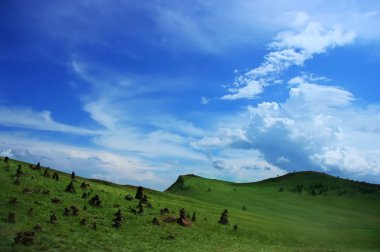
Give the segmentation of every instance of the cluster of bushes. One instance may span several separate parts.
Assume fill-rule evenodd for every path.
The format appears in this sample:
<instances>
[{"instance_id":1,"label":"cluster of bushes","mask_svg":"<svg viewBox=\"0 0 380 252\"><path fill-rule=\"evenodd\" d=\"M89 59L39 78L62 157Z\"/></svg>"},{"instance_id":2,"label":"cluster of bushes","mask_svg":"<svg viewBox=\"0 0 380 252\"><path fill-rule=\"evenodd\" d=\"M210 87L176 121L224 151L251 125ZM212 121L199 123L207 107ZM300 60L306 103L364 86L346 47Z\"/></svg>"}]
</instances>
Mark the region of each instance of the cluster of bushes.
<instances>
[{"instance_id":1,"label":"cluster of bushes","mask_svg":"<svg viewBox=\"0 0 380 252\"><path fill-rule=\"evenodd\" d=\"M290 190L291 192L296 193L302 193L303 187L303 185L301 184L297 184L295 187Z\"/></svg>"},{"instance_id":2,"label":"cluster of bushes","mask_svg":"<svg viewBox=\"0 0 380 252\"><path fill-rule=\"evenodd\" d=\"M328 189L328 187L323 185L322 183L318 183L316 184L315 184L309 187L308 193L313 196L322 195L327 195Z\"/></svg>"}]
</instances>

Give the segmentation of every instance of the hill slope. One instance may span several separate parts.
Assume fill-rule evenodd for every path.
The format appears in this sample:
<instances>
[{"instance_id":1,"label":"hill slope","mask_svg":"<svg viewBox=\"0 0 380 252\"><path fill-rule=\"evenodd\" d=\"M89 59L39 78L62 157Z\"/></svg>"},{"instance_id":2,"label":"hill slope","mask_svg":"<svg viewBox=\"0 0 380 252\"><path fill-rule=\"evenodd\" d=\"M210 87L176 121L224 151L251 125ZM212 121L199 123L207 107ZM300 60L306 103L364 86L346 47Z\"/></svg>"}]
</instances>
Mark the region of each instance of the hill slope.
<instances>
[{"instance_id":1,"label":"hill slope","mask_svg":"<svg viewBox=\"0 0 380 252\"><path fill-rule=\"evenodd\" d=\"M372 244L373 248L380 249L380 186L371 184L357 182L338 178L318 172L299 172L254 183L233 183L212 179L208 179L192 175L180 176L176 182L165 191L173 194L185 196L234 209L244 210L246 216L252 217L251 221L257 225L269 226L274 229L276 233L292 234L292 238L298 237L305 241L323 242L329 244L347 245L354 248L361 244Z\"/></svg>"},{"instance_id":2,"label":"hill slope","mask_svg":"<svg viewBox=\"0 0 380 252\"><path fill-rule=\"evenodd\" d=\"M153 208L144 205L144 215L137 215L132 212L138 204L138 200L127 201L124 197L129 194L135 196L136 187L119 185L76 177L73 183L76 193L64 192L71 181L70 174L58 172L59 180L52 180L51 175L57 171L49 170L50 176L44 176L45 168L36 169L36 166L10 159L6 164L1 157L0 164L0 251L34 251L38 250L71 251L201 251L318 251L377 251L380 247L380 235L379 196L377 192L357 195L345 194L341 196L313 196L289 192L287 188L282 193L277 192L278 183L269 180L252 184L236 184L192 176L182 176L183 182L173 184L172 193L144 190ZM190 213L196 212L197 219L190 228L183 227L175 223L163 223L163 219L169 216L178 216L178 210L183 207ZM35 239L31 245L13 244L18 232L32 231L38 223L43 231L35 231ZM230 225L220 225L218 222L221 212L228 207ZM120 228L113 227L115 215L119 208L123 217ZM76 207L80 212L76 215L64 216L64 208ZM95 195L99 195L101 207L90 206L89 201ZM11 212L15 214L15 223L8 223L8 217ZM57 218L57 224L50 224L50 218L54 213ZM152 220L155 216L161 221L161 225L153 225ZM164 208L170 209L169 214L161 215L160 210ZM57 198L61 201L57 204L52 203L53 198ZM87 199L82 199L83 193L90 193ZM80 188L83 181L91 186ZM80 225L81 219L86 219L86 224ZM234 224L238 224L238 231L233 230ZM22 173L16 176L19 165ZM241 209L243 204L247 205L245 211ZM33 208L32 214L28 214L30 208ZM92 229L95 221L97 229ZM206 192L210 186L212 192ZM187 194L187 197L175 194ZM19 184L15 183L19 176Z\"/></svg>"}]
</instances>

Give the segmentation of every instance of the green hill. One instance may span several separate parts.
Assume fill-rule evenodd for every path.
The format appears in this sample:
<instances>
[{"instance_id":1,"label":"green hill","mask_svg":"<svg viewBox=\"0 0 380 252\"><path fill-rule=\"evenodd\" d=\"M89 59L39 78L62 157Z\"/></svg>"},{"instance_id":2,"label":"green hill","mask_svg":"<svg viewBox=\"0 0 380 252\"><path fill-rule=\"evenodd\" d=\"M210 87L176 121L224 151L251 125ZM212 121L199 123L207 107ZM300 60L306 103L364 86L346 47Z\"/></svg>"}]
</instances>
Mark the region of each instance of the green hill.
<instances>
[{"instance_id":1,"label":"green hill","mask_svg":"<svg viewBox=\"0 0 380 252\"><path fill-rule=\"evenodd\" d=\"M346 251L380 251L380 186L335 178L325 174L310 172L295 173L255 183L240 184L208 179L192 175L182 176L165 192L144 189L151 207L146 203L142 204L144 211L143 215L135 214L139 201L135 199L136 187L119 185L108 182L77 177L73 182L75 193L65 191L72 180L70 175L50 169L47 177L46 168L13 160L0 159L0 251L151 251ZM183 227L176 222L182 207L191 215L195 211L197 218L190 227ZM229 209L229 225L217 224L224 209ZM27 242L32 234L17 233L33 230L34 235L30 245L15 244L15 238ZM99 208L88 203L97 194L102 203ZM118 209L122 216L118 222L121 227L115 227ZM50 218L55 213L58 222L51 224ZM58 173L59 181L51 178L54 172ZM155 217L161 225L155 225L151 222ZM132 195L133 200L126 200L125 195ZM163 208L168 208L170 212L161 214ZM59 203L53 203L51 199L59 199ZM41 231L35 230L35 226L42 227ZM84 181L87 188L80 188ZM95 221L97 230L92 229ZM233 229L234 225L238 226L237 231ZM166 223L170 218L174 222ZM66 209L67 216L63 216ZM88 197L83 199L85 193Z\"/></svg>"},{"instance_id":2,"label":"green hill","mask_svg":"<svg viewBox=\"0 0 380 252\"><path fill-rule=\"evenodd\" d=\"M326 248L333 247L343 247L361 250L365 247L380 250L380 186L371 184L342 179L316 172L299 172L254 183L233 183L212 179L208 179L192 175L180 176L176 182L165 191L189 197L233 209L242 209L245 213L246 223L251 223L261 230L265 230L269 233L275 235L286 236L290 239L306 241L319 246L325 244Z\"/></svg>"}]
</instances>

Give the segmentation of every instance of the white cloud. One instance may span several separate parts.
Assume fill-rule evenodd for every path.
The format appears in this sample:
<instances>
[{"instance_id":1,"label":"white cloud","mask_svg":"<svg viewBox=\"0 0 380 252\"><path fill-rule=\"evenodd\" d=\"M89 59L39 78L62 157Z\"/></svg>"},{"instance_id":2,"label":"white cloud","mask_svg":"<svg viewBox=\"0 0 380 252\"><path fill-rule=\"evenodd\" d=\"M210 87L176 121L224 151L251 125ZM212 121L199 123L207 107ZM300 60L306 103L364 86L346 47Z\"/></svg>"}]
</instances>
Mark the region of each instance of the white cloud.
<instances>
[{"instance_id":1,"label":"white cloud","mask_svg":"<svg viewBox=\"0 0 380 252\"><path fill-rule=\"evenodd\" d=\"M0 156L5 157L13 157L13 154L11 149L4 149L0 152Z\"/></svg>"},{"instance_id":2,"label":"white cloud","mask_svg":"<svg viewBox=\"0 0 380 252\"><path fill-rule=\"evenodd\" d=\"M92 178L107 178L111 181L118 183L126 183L136 185L140 184L149 187L163 189L169 185L171 181L167 181L159 175L165 168L156 167L149 164L145 161L134 156L122 155L116 154L111 151L94 149L95 148L81 148L71 145L66 145L42 141L26 137L9 136L2 134L0 142L0 154L33 163L41 162L42 165L62 170L69 173L73 170L79 175ZM174 179L176 175L170 173L170 177Z\"/></svg>"},{"instance_id":3,"label":"white cloud","mask_svg":"<svg viewBox=\"0 0 380 252\"><path fill-rule=\"evenodd\" d=\"M180 115L176 117L164 113L160 103L151 94L150 99L141 100L141 95L160 89L166 91L179 89L178 82L167 90L160 85L145 85L149 82L157 84L158 79L153 78L139 82L99 66L95 68L80 61L74 56L71 66L74 73L93 86L93 92L83 97L83 108L96 121L105 128L96 139L97 144L116 153L133 153L135 157L144 157L150 165L154 157L180 167L190 160L203 161L199 150L210 152L217 148L245 150L251 148L261 149L263 157L243 151L244 155L253 155L250 160L219 151L211 154L223 161L227 170L232 169L241 177L247 177L249 169L240 169L255 164L265 168L275 164L290 168L294 163L336 166L343 160L343 153L355 153L362 158L360 163L376 172L377 167L373 155L379 147L378 143L379 107L355 109L350 106L355 101L353 95L341 88L330 86L321 86L302 77L292 80L289 100L283 103L270 102L249 107L250 118L238 118L243 126L231 120L226 124L220 121L221 129L213 136L205 137L195 143L195 139L207 133ZM277 75L291 66L302 66L305 61L332 48L351 43L355 33L361 39L380 39L380 30L376 29L379 19L377 2L365 3L361 1L335 1L328 4L324 1L289 1L283 2L266 0L242 1L194 1L178 5L170 1L163 3L139 3L134 6L122 1L108 2L100 1L91 4L86 0L78 0L74 5L63 2L44 4L29 12L38 12L40 33L48 32L56 41L63 41L68 49L82 48L89 43L112 49L116 53L124 53L135 59L140 57L116 40L108 40L111 31L122 40L138 36L141 43L157 48L179 52L190 50L201 50L212 53L226 51L237 46L255 46L277 33L274 42L269 45L270 52L266 55L261 65L236 78L223 99L232 100L246 98L250 99L258 97L268 84L282 84ZM48 112L20 110L8 110L9 117L0 118L2 125L85 134L92 134L92 131L56 122ZM130 22L131 13L144 13L140 18ZM153 23L149 32L141 32L146 23ZM98 173L97 177L113 177L109 174ZM145 171L144 176L151 177L154 171ZM78 160L85 160L92 157L83 155ZM196 150L189 149L189 141ZM103 160L114 160L105 156ZM208 102L207 97L200 102ZM340 165L337 169L347 169Z\"/></svg>"},{"instance_id":4,"label":"white cloud","mask_svg":"<svg viewBox=\"0 0 380 252\"><path fill-rule=\"evenodd\" d=\"M277 51L291 48L299 50L302 52L303 58L296 60L297 63L302 65L305 60L310 59L313 55L318 54L324 53L327 49L331 49L338 46L342 46L351 43L355 37L355 33L352 31L345 31L338 27L327 28L323 26L318 22L308 22L306 26L302 27L298 30L292 30L281 32L275 37L275 41L270 44L269 47Z\"/></svg>"},{"instance_id":5,"label":"white cloud","mask_svg":"<svg viewBox=\"0 0 380 252\"><path fill-rule=\"evenodd\" d=\"M192 142L191 145L194 148L202 150L206 150L210 148L217 147L227 147L232 144L239 144L243 145L250 141L246 136L246 134L245 130L241 129L220 128L216 133L215 136L211 137L204 137L200 140L195 142Z\"/></svg>"},{"instance_id":6,"label":"white cloud","mask_svg":"<svg viewBox=\"0 0 380 252\"><path fill-rule=\"evenodd\" d=\"M28 108L10 107L0 106L0 125L9 127L13 127L33 129L40 130L61 132L65 133L84 134L89 134L94 135L102 133L99 131L91 130L74 126L69 125L57 122L51 116L51 111L43 111L39 112Z\"/></svg>"},{"instance_id":7,"label":"white cloud","mask_svg":"<svg viewBox=\"0 0 380 252\"><path fill-rule=\"evenodd\" d=\"M334 147L324 147L321 152L310 156L311 160L322 167L323 169L328 170L332 167L340 170L346 172L362 175L366 175L370 174L375 175L380 175L380 160L379 156L380 152L380 148L378 149L368 151L364 151L344 145L340 146L339 145Z\"/></svg>"},{"instance_id":8,"label":"white cloud","mask_svg":"<svg viewBox=\"0 0 380 252\"><path fill-rule=\"evenodd\" d=\"M236 88L229 88L229 92L231 92L231 94L224 95L221 99L226 100L234 100L243 98L252 99L257 97L257 95L263 92L263 84L258 81L254 80L249 80L251 81L247 82L245 86Z\"/></svg>"},{"instance_id":9,"label":"white cloud","mask_svg":"<svg viewBox=\"0 0 380 252\"><path fill-rule=\"evenodd\" d=\"M91 91L81 96L83 104L83 108L93 120L103 127L99 133L59 123L52 119L50 112L38 112L27 109L16 109L0 107L0 124L12 127L58 131L65 133L92 134L91 138L86 140L85 144L90 144L92 148L78 148L76 142L70 138L74 143L66 146L30 139L34 134L27 133L19 134L15 128L11 138L1 137L1 147L0 151L24 160L36 161L43 160L51 166L60 169L75 167L89 175L99 178L108 178L115 182L141 183L162 189L176 179L179 173L194 173L205 168L208 164L207 159L202 153L190 147L189 142L205 133L204 131L186 119L182 119L165 112L162 108L165 104L144 97L145 93L153 92L148 88L143 88L145 80L134 78L128 79L122 74L102 68L89 62L82 62L75 56L70 65L72 71L80 78L90 84ZM36 139L41 135L35 134ZM91 170L85 169L91 166ZM163 87L154 87L158 89Z\"/></svg>"},{"instance_id":10,"label":"white cloud","mask_svg":"<svg viewBox=\"0 0 380 252\"><path fill-rule=\"evenodd\" d=\"M202 96L201 99L201 104L203 104L204 105L209 103L210 99L206 97Z\"/></svg>"},{"instance_id":11,"label":"white cloud","mask_svg":"<svg viewBox=\"0 0 380 252\"><path fill-rule=\"evenodd\" d=\"M250 114L250 122L246 124L236 124L234 128L221 129L213 136L205 137L193 144L194 147L207 151L208 155L213 152L215 160L223 160L227 164L225 154L232 150L256 150L263 154L264 161L290 171L295 170L325 170L345 174L365 177L369 179L380 175L380 110L378 105L373 105L361 108L355 102L354 96L348 91L336 86L321 85L311 81L325 78L308 78L304 75L292 79L288 98L284 103L270 102L264 102L254 106L247 106ZM231 134L231 132L239 132L240 134Z\"/></svg>"},{"instance_id":12,"label":"white cloud","mask_svg":"<svg viewBox=\"0 0 380 252\"><path fill-rule=\"evenodd\" d=\"M276 165L267 162L260 151L249 149L235 149L231 148L222 150L218 155L214 157L210 157L211 167L214 168L215 174L214 176L221 177L226 177L230 180L238 182L251 182L260 180L268 178L286 174L286 171L281 169Z\"/></svg>"},{"instance_id":13,"label":"white cloud","mask_svg":"<svg viewBox=\"0 0 380 252\"><path fill-rule=\"evenodd\" d=\"M156 9L155 14L162 30L170 37L171 44L192 44L195 48L211 52L219 51L231 45L242 44L255 44L267 40L269 34L276 32L288 26L295 28L301 27L312 20L316 20L323 26L332 26L349 28L357 34L362 40L380 39L380 32L375 28L380 19L379 11L380 7L377 1L365 2L356 0L349 3L343 0L334 1L328 4L323 0L318 0L311 3L309 1L295 0L279 3L278 1L264 0L243 1L233 0L225 1L221 4L217 1L193 1L189 4L175 5L165 4ZM200 8L203 12L199 13Z\"/></svg>"},{"instance_id":14,"label":"white cloud","mask_svg":"<svg viewBox=\"0 0 380 252\"><path fill-rule=\"evenodd\" d=\"M146 121L150 124L158 128L166 130L187 136L199 136L204 135L205 131L202 129L196 126L191 122L184 120L179 119L174 116L166 114L167 113L162 113L158 116L156 115L152 116L152 115L147 116Z\"/></svg>"},{"instance_id":15,"label":"white cloud","mask_svg":"<svg viewBox=\"0 0 380 252\"><path fill-rule=\"evenodd\" d=\"M279 156L276 161L276 163L280 164L283 163L287 163L291 161L286 157L282 156Z\"/></svg>"},{"instance_id":16,"label":"white cloud","mask_svg":"<svg viewBox=\"0 0 380 252\"><path fill-rule=\"evenodd\" d=\"M169 157L174 158L182 158L196 160L204 160L203 156L189 148L188 141L194 137L202 135L203 131L187 121L178 119L163 112L159 112L155 113L155 108L150 111L142 111L136 115L129 110L134 107L132 103L127 102L120 104L116 102L120 97L116 96L112 93L103 92L102 97L98 100L94 97L91 102L84 105L85 109L95 121L105 126L104 133L95 138L95 143L100 146L116 151L124 151L133 152L137 155L151 158L164 159ZM94 94L95 97L99 94Z\"/></svg>"},{"instance_id":17,"label":"white cloud","mask_svg":"<svg viewBox=\"0 0 380 252\"><path fill-rule=\"evenodd\" d=\"M184 166L184 159L189 163L206 161L206 158L202 154L194 150L189 146L189 142L196 137L203 135L204 131L185 119L181 119L166 112L161 107L161 101L157 103L150 98L148 100L144 95L153 91L149 89L141 90L138 86L145 86L138 78L126 78L125 74L115 73L111 77L107 70L100 67L89 62L82 62L76 57L73 61L72 69L78 76L87 82L92 86L92 90L83 100L83 109L89 113L90 117L100 124L105 127L102 134L93 139L96 145L113 151L129 153L141 158L145 158L152 162L180 160L180 165ZM126 86L123 80L127 79L129 80ZM93 73L96 73L96 79Z\"/></svg>"},{"instance_id":18,"label":"white cloud","mask_svg":"<svg viewBox=\"0 0 380 252\"><path fill-rule=\"evenodd\" d=\"M294 0L280 2L275 0L226 0L222 2L214 0L207 1L197 0L185 2L178 4L174 1L156 2L140 2L132 5L128 1L116 0L111 2L99 1L92 3L86 0L79 0L69 4L64 1L56 1L37 5L29 10L30 15L40 17L37 19L33 18L32 29L44 33L56 40L61 41L70 49L79 47L91 43L110 48L129 57L137 59L142 57L137 50L132 49L120 44L119 40L109 39L111 33L115 34L124 39L128 39L139 36L140 40L149 45L170 51L199 50L211 53L218 53L237 45L256 45L268 40L270 36L289 25L293 27L301 26L312 18L324 25L339 25L345 28L350 28L361 38L367 40L380 40L380 31L376 28L380 18L378 12L380 8L378 1L367 1L353 0L348 3L344 0L337 0L326 4L325 0L306 1ZM149 32L143 32L147 22L152 24L149 28Z\"/></svg>"},{"instance_id":19,"label":"white cloud","mask_svg":"<svg viewBox=\"0 0 380 252\"><path fill-rule=\"evenodd\" d=\"M291 88L289 94L290 98L285 105L290 112L303 111L302 113L306 114L310 112L315 112L319 109L326 109L330 108L343 106L351 104L355 100L352 94L342 88L335 86L327 86L310 83L302 77L297 77L290 80L292 85L299 84ZM297 82L295 81L297 78Z\"/></svg>"},{"instance_id":20,"label":"white cloud","mask_svg":"<svg viewBox=\"0 0 380 252\"><path fill-rule=\"evenodd\" d=\"M229 89L229 94L224 95L221 99L232 100L245 98L250 99L257 97L263 91L266 86L277 84L277 75L293 66L302 66L306 60L312 59L314 55L324 53L328 50L338 46L342 46L353 42L355 37L355 33L351 31L345 31L338 27L326 28L320 23L314 21L310 21L303 25L300 24L308 20L297 12L295 18L297 25L295 29L278 33L273 42L269 44L270 51L265 57L261 65L249 71L242 75L237 76L233 84ZM299 20L301 15L302 22Z\"/></svg>"}]
</instances>

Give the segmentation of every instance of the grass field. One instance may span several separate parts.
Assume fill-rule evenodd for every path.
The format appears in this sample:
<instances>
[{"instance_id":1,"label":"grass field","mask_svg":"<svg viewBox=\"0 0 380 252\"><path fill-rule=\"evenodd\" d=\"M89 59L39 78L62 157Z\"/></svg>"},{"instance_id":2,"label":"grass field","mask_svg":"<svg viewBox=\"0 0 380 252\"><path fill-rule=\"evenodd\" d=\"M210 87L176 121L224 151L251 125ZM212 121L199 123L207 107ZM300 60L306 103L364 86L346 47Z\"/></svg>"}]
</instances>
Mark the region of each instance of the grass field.
<instances>
[{"instance_id":1,"label":"grass field","mask_svg":"<svg viewBox=\"0 0 380 252\"><path fill-rule=\"evenodd\" d=\"M32 170L27 163L11 160L6 163L1 157L0 167L0 251L182 251L380 251L380 186L339 179L325 174L310 172L295 173L255 183L238 184L203 178L191 175L182 176L165 192L145 190L152 208L144 207L144 215L136 215L131 212L138 204L138 200L127 201L123 198L128 194L135 195L137 189L132 186L123 186L101 181L89 180L77 177L73 183L77 193L69 193L64 191L71 180L70 175L59 172L59 181L43 176L45 169ZM154 226L151 220L155 217L161 220L169 214L178 217L180 207L191 213L196 212L197 219L191 227L183 227L176 223L163 223ZM33 230L37 223L42 226L42 232L36 232L34 243L28 246L14 243L14 238L18 232ZM119 208L124 218L120 228L112 227L114 214ZM76 206L80 210L78 216L63 216L64 207ZM223 209L229 209L229 225L217 224ZM101 208L88 205L88 200L97 194L102 202ZM15 184L15 174L20 164L23 174L19 177L20 185ZM8 223L8 212L15 212L16 223ZM160 214L160 209L167 207L171 212L164 216ZM57 224L50 224L50 217L54 213L57 217ZM52 197L60 199L61 203L55 205L51 201ZM83 181L91 185L85 189L79 188ZM85 192L90 194L88 199L81 198ZM86 225L79 225L84 217L87 221ZM17 198L18 204L11 203L12 198ZM235 224L239 225L237 231L232 230ZM98 229L91 229L95 221ZM28 215L29 208L33 208L33 213ZM49 189L49 194L42 192Z\"/></svg>"}]
</instances>

